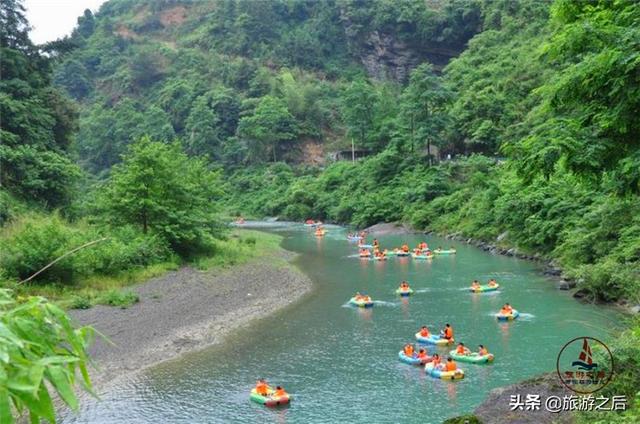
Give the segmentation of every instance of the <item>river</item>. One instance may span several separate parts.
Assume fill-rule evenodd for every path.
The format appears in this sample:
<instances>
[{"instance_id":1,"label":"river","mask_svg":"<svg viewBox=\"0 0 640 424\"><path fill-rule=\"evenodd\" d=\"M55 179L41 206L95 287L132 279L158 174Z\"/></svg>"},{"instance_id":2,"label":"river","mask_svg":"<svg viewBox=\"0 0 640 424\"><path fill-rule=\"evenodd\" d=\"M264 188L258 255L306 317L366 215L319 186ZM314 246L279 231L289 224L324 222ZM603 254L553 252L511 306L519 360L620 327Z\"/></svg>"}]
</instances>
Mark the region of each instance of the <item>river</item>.
<instances>
[{"instance_id":1,"label":"river","mask_svg":"<svg viewBox=\"0 0 640 424\"><path fill-rule=\"evenodd\" d=\"M392 258L385 262L364 261L353 256L357 249L345 240L345 230L333 226L324 238L315 238L312 231L299 225L273 225L270 229L284 235L283 247L301 254L295 264L315 281L315 290L300 302L237 332L223 344L158 365L118 384L98 401L84 402L79 415L67 415L61 421L71 423L270 423L440 423L443 419L470 412L483 401L488 391L555 368L557 354L563 345L572 338L586 335L607 339L616 314L609 309L578 303L565 292L559 292L534 263L484 252L474 247L429 236L380 236L382 247L398 246L406 240L412 247L424 239L432 246L456 246L458 255L421 261L404 258ZM450 382L433 379L418 368L398 362L397 354L405 342L412 342L414 333L424 324L435 330L442 328L447 321L453 325L456 339L475 349L482 342L497 358L491 365L458 364L467 373L463 380ZM282 384L293 396L292 405L280 409L269 409L248 400L248 393L259 376L274 384ZM488 294L472 294L465 290L473 278L485 282L494 276L501 285L501 291ZM355 309L345 305L356 290L367 293L381 302L371 309ZM523 314L518 321L501 324L492 316L507 301ZM403 302L393 292L402 278L408 281L417 293ZM448 348L438 348L445 355Z\"/></svg>"}]
</instances>

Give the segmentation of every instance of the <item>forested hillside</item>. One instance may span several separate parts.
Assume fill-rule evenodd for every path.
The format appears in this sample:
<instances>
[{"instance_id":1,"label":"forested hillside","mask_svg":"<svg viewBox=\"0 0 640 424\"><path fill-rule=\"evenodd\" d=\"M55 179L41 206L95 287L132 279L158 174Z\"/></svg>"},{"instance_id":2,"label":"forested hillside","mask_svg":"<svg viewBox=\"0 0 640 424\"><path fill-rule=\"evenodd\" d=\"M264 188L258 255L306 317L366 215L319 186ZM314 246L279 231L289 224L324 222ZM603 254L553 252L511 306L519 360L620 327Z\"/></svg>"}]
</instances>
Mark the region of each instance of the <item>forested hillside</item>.
<instances>
[{"instance_id":1,"label":"forested hillside","mask_svg":"<svg viewBox=\"0 0 640 424\"><path fill-rule=\"evenodd\" d=\"M389 143L392 130L387 122L396 112L390 98L397 96L411 69L427 59L439 69L463 49L466 41L480 29L481 3L473 1L431 2L292 1L254 2L227 0L214 2L113 0L105 4L96 16L87 11L72 37L64 42L63 49L74 48L64 55L55 72L55 81L82 105L77 147L84 166L95 173L116 163L129 142L145 134L156 140L169 141L179 137L190 155L206 155L212 160L229 165L275 161L323 163L327 152L349 146L348 137L358 138L358 148L380 150Z\"/></svg>"}]
</instances>

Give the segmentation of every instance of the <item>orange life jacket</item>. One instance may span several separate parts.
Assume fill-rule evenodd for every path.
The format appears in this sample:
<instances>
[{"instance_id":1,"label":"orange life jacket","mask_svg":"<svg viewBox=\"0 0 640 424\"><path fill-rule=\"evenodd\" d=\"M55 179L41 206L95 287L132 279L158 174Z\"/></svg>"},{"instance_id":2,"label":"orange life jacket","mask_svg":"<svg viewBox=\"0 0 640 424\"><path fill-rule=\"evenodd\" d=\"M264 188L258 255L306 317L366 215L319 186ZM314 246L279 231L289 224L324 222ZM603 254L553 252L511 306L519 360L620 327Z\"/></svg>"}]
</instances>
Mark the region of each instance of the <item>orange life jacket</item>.
<instances>
[{"instance_id":1,"label":"orange life jacket","mask_svg":"<svg viewBox=\"0 0 640 424\"><path fill-rule=\"evenodd\" d=\"M460 354L464 354L465 352L465 348L462 346L458 346L456 350L457 353Z\"/></svg>"},{"instance_id":2,"label":"orange life jacket","mask_svg":"<svg viewBox=\"0 0 640 424\"><path fill-rule=\"evenodd\" d=\"M286 391L283 389L277 389L274 395L277 397L282 397L287 395Z\"/></svg>"},{"instance_id":3,"label":"orange life jacket","mask_svg":"<svg viewBox=\"0 0 640 424\"><path fill-rule=\"evenodd\" d=\"M455 371L457 368L457 366L455 362L453 361L448 361L446 364L446 371Z\"/></svg>"},{"instance_id":4,"label":"orange life jacket","mask_svg":"<svg viewBox=\"0 0 640 424\"><path fill-rule=\"evenodd\" d=\"M256 385L256 392L261 395L267 395L268 393L268 386L266 383L262 383L258 382Z\"/></svg>"},{"instance_id":5,"label":"orange life jacket","mask_svg":"<svg viewBox=\"0 0 640 424\"><path fill-rule=\"evenodd\" d=\"M426 352L422 352L418 353L418 358L421 359L426 359L427 357L427 356Z\"/></svg>"},{"instance_id":6,"label":"orange life jacket","mask_svg":"<svg viewBox=\"0 0 640 424\"><path fill-rule=\"evenodd\" d=\"M411 346L406 346L404 349L404 351L405 355L410 357L413 356L414 350L415 349Z\"/></svg>"},{"instance_id":7,"label":"orange life jacket","mask_svg":"<svg viewBox=\"0 0 640 424\"><path fill-rule=\"evenodd\" d=\"M420 331L420 335L423 337L427 337L429 336L429 332L428 329L421 329Z\"/></svg>"},{"instance_id":8,"label":"orange life jacket","mask_svg":"<svg viewBox=\"0 0 640 424\"><path fill-rule=\"evenodd\" d=\"M454 338L453 337L453 331L451 327L446 327L444 331L444 334L445 338L450 339Z\"/></svg>"}]
</instances>

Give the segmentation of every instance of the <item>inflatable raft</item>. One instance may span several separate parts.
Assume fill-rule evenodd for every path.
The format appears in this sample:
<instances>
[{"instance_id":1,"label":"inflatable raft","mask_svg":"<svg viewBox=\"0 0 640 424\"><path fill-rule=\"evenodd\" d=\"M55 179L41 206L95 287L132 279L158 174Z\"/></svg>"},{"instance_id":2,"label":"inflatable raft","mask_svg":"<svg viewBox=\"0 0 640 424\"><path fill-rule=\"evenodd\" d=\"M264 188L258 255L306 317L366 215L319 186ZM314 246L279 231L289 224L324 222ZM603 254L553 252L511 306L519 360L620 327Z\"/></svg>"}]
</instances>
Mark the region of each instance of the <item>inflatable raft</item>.
<instances>
[{"instance_id":1,"label":"inflatable raft","mask_svg":"<svg viewBox=\"0 0 640 424\"><path fill-rule=\"evenodd\" d=\"M364 253L360 253L359 256L360 258L364 258L367 259L371 257L373 255L370 252L365 254Z\"/></svg>"},{"instance_id":2,"label":"inflatable raft","mask_svg":"<svg viewBox=\"0 0 640 424\"><path fill-rule=\"evenodd\" d=\"M432 357L428 357L424 359L420 359L416 356L411 356L413 357L406 356L404 352L403 351L399 351L398 356L400 361L411 365L423 365L431 361Z\"/></svg>"},{"instance_id":3,"label":"inflatable raft","mask_svg":"<svg viewBox=\"0 0 640 424\"><path fill-rule=\"evenodd\" d=\"M514 320L519 317L519 313L518 311L514 309L511 314L506 314L498 313L494 316L500 321L509 321Z\"/></svg>"},{"instance_id":4,"label":"inflatable raft","mask_svg":"<svg viewBox=\"0 0 640 424\"><path fill-rule=\"evenodd\" d=\"M411 255L411 254L412 253L408 252L399 251L395 253L396 256L401 257L407 257Z\"/></svg>"},{"instance_id":5,"label":"inflatable raft","mask_svg":"<svg viewBox=\"0 0 640 424\"><path fill-rule=\"evenodd\" d=\"M374 303L373 300L368 301L358 300L354 299L356 298L351 298L349 302L350 305L363 308L373 307Z\"/></svg>"},{"instance_id":6,"label":"inflatable raft","mask_svg":"<svg viewBox=\"0 0 640 424\"><path fill-rule=\"evenodd\" d=\"M386 256L374 256L370 258L372 259L370 260L380 261L384 261L388 259Z\"/></svg>"},{"instance_id":7,"label":"inflatable raft","mask_svg":"<svg viewBox=\"0 0 640 424\"><path fill-rule=\"evenodd\" d=\"M413 294L413 290L411 288L405 289L398 288L395 292L398 295L405 297L409 296Z\"/></svg>"},{"instance_id":8,"label":"inflatable raft","mask_svg":"<svg viewBox=\"0 0 640 424\"><path fill-rule=\"evenodd\" d=\"M499 284L494 285L496 286L482 285L479 286L481 287L477 288L470 287L470 291L476 293L488 292L495 291L499 288Z\"/></svg>"},{"instance_id":9,"label":"inflatable raft","mask_svg":"<svg viewBox=\"0 0 640 424\"><path fill-rule=\"evenodd\" d=\"M478 364L493 362L494 358L493 354L481 355L476 352L474 352L468 355L462 355L457 353L456 350L452 350L449 355L456 361L460 362L464 362Z\"/></svg>"},{"instance_id":10,"label":"inflatable raft","mask_svg":"<svg viewBox=\"0 0 640 424\"><path fill-rule=\"evenodd\" d=\"M434 255L419 255L414 253L410 255L415 259L429 259L433 258Z\"/></svg>"},{"instance_id":11,"label":"inflatable raft","mask_svg":"<svg viewBox=\"0 0 640 424\"><path fill-rule=\"evenodd\" d=\"M428 344L443 345L454 344L454 339L448 340L443 338L439 335L431 334L427 337L421 336L420 332L415 334L416 340L420 343Z\"/></svg>"},{"instance_id":12,"label":"inflatable raft","mask_svg":"<svg viewBox=\"0 0 640 424\"><path fill-rule=\"evenodd\" d=\"M432 250L433 254L440 255L449 255L456 254L458 250L452 249L447 250L441 249Z\"/></svg>"},{"instance_id":13,"label":"inflatable raft","mask_svg":"<svg viewBox=\"0 0 640 424\"><path fill-rule=\"evenodd\" d=\"M439 378L445 380L455 380L464 378L464 371L460 369L453 371L446 371L438 369L434 366L432 362L425 364L425 373L435 378Z\"/></svg>"},{"instance_id":14,"label":"inflatable raft","mask_svg":"<svg viewBox=\"0 0 640 424\"><path fill-rule=\"evenodd\" d=\"M288 404L292 397L288 394L284 396L278 397L273 396L274 390L271 388L268 389L268 395L266 396L258 394L255 388L251 390L250 399L255 402L269 407L274 407Z\"/></svg>"},{"instance_id":15,"label":"inflatable raft","mask_svg":"<svg viewBox=\"0 0 640 424\"><path fill-rule=\"evenodd\" d=\"M369 244L358 244L359 249L360 248L364 248L369 249L373 248L373 245Z\"/></svg>"},{"instance_id":16,"label":"inflatable raft","mask_svg":"<svg viewBox=\"0 0 640 424\"><path fill-rule=\"evenodd\" d=\"M437 255L445 255L456 254L457 251L454 249L445 250L441 249L435 249L437 250L433 250L432 252Z\"/></svg>"}]
</instances>

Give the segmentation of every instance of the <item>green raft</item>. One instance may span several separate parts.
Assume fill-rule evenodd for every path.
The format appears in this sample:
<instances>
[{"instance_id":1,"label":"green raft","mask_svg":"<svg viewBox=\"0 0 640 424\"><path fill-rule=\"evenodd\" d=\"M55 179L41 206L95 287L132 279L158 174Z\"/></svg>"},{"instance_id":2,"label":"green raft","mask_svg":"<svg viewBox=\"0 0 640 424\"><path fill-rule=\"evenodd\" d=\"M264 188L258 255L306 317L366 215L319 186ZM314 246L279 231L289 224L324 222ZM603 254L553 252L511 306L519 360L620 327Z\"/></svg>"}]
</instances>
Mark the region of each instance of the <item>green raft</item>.
<instances>
[{"instance_id":1,"label":"green raft","mask_svg":"<svg viewBox=\"0 0 640 424\"><path fill-rule=\"evenodd\" d=\"M291 397L288 393L286 396L276 397L271 394L266 396L261 395L257 393L255 389L251 389L250 399L255 402L264 405L268 407L274 407L289 404ZM267 393L273 393L274 391L271 387Z\"/></svg>"},{"instance_id":2,"label":"green raft","mask_svg":"<svg viewBox=\"0 0 640 424\"><path fill-rule=\"evenodd\" d=\"M429 259L433 258L434 255L418 255L414 253L412 256L415 259Z\"/></svg>"},{"instance_id":3,"label":"green raft","mask_svg":"<svg viewBox=\"0 0 640 424\"><path fill-rule=\"evenodd\" d=\"M414 291L410 288L409 288L405 290L398 288L395 292L396 294L404 297L412 295Z\"/></svg>"},{"instance_id":4,"label":"green raft","mask_svg":"<svg viewBox=\"0 0 640 424\"><path fill-rule=\"evenodd\" d=\"M464 362L478 364L493 362L494 358L493 354L479 355L476 351L468 355L462 355L457 353L456 350L451 350L449 356L456 361L460 362Z\"/></svg>"},{"instance_id":5,"label":"green raft","mask_svg":"<svg viewBox=\"0 0 640 424\"><path fill-rule=\"evenodd\" d=\"M470 291L476 293L495 291L499 288L499 284L494 285L496 286L482 285L479 286L481 287L477 288L470 287Z\"/></svg>"},{"instance_id":6,"label":"green raft","mask_svg":"<svg viewBox=\"0 0 640 424\"><path fill-rule=\"evenodd\" d=\"M437 255L446 255L455 254L458 252L454 249L451 249L447 250L435 249L437 250L433 250L432 252Z\"/></svg>"}]
</instances>

